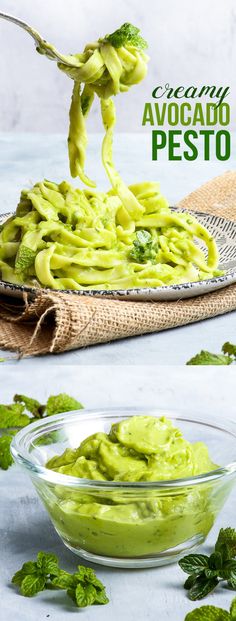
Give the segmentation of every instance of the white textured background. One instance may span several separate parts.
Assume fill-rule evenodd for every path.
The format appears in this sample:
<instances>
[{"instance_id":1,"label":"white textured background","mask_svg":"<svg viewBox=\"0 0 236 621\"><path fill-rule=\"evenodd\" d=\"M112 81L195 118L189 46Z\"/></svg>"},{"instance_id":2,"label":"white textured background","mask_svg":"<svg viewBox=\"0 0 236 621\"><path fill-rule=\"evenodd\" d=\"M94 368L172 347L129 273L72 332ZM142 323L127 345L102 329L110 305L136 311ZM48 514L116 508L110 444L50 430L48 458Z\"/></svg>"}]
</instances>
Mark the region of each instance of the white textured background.
<instances>
[{"instance_id":1,"label":"white textured background","mask_svg":"<svg viewBox=\"0 0 236 621\"><path fill-rule=\"evenodd\" d=\"M136 131L140 130L144 102L150 99L151 92L155 85L168 82L172 85L201 85L205 84L226 85L231 86L232 123L235 128L236 105L235 88L236 28L236 0L199 0L195 2L187 0L121 0L117 2L110 0L1 0L0 10L14 14L32 24L49 40L64 52L74 52L81 51L85 43L117 28L125 21L130 21L141 28L144 36L149 42L149 52L151 59L147 80L124 97L117 98L118 112L118 131ZM1 22L0 27L0 131L12 131L65 132L67 128L67 116L72 82L57 70L55 63L50 62L35 53L33 43L28 35L7 22ZM92 114L90 129L100 131L98 105Z\"/></svg>"}]
</instances>

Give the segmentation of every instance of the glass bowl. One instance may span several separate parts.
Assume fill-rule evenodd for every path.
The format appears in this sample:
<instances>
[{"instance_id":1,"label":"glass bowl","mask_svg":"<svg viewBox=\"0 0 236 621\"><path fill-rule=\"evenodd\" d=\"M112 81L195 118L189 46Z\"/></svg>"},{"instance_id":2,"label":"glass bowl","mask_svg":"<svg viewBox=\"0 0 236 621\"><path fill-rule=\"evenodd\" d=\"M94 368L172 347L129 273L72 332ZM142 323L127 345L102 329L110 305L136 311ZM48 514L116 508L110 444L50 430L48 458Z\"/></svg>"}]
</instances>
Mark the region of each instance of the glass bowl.
<instances>
[{"instance_id":1,"label":"glass bowl","mask_svg":"<svg viewBox=\"0 0 236 621\"><path fill-rule=\"evenodd\" d=\"M24 428L14 437L11 447L13 457L29 474L36 489L47 510L57 532L66 546L75 553L89 561L111 566L130 568L158 566L173 562L203 543L226 500L235 481L236 467L236 423L224 420L218 422L211 418L198 416L191 417L176 411L141 410L136 407L104 410L86 410L52 416L35 422ZM94 481L61 474L45 468L45 463L56 454L62 454L66 448L77 448L83 439L96 432L109 431L111 424L134 415L164 416L173 420L174 425L180 428L185 438L191 442L203 441L208 447L211 460L220 466L208 473L183 479L151 482Z\"/></svg>"}]
</instances>

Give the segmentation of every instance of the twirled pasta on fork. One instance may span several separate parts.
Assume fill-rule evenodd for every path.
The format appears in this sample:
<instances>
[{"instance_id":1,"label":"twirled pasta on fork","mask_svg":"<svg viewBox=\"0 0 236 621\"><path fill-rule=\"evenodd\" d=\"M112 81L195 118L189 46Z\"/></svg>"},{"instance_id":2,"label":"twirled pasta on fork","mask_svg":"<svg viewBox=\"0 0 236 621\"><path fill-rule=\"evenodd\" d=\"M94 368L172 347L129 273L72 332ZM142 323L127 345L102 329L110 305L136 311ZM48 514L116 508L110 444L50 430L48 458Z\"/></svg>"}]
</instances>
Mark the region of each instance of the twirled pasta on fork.
<instances>
[{"instance_id":1,"label":"twirled pasta on fork","mask_svg":"<svg viewBox=\"0 0 236 621\"><path fill-rule=\"evenodd\" d=\"M106 290L156 287L206 279L219 274L217 245L207 230L190 214L172 211L160 191L159 184L154 182L143 182L127 187L115 168L113 160L113 134L116 118L113 96L126 91L133 85L139 83L146 75L148 57L144 51L146 44L135 27L125 23L119 30L85 47L83 54L64 56L57 66L74 81L70 113L68 144L71 177L79 177L89 189L75 189L67 181L57 184L46 180L35 184L33 188L22 191L16 213L2 226L0 234L0 272L5 281L35 286L77 290L84 289ZM106 194L94 189L96 184L84 173L87 143L86 120L96 94L100 100L102 118L105 131L102 148L102 160L112 187ZM39 52L51 58L56 49L44 41L38 48ZM202 243L196 245L196 238ZM203 244L208 252L203 252Z\"/></svg>"}]
</instances>

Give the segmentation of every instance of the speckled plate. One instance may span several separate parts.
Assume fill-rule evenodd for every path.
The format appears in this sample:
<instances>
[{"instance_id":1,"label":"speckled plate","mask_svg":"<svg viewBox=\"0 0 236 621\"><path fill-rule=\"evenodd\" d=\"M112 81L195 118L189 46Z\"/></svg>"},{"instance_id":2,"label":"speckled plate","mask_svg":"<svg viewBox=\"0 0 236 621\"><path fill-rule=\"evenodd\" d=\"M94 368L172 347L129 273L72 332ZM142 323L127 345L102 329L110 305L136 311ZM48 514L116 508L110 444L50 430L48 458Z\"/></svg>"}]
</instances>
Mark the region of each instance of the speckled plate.
<instances>
[{"instance_id":1,"label":"speckled plate","mask_svg":"<svg viewBox=\"0 0 236 621\"><path fill-rule=\"evenodd\" d=\"M223 288L236 282L236 221L231 221L221 217L199 212L192 212L188 210L189 213L196 217L203 226L205 226L215 239L218 247L220 259L220 268L226 272L223 276L211 278L207 280L194 282L187 282L183 284L151 288L139 288L119 290L103 290L97 291L92 289L84 291L63 291L63 293L73 293L76 295L88 295L90 296L136 300L156 301L173 300L193 297L217 290ZM10 296L17 297L22 297L23 293L27 292L32 298L35 294L36 288L8 283L0 280L0 293ZM8 213L0 216L0 225L12 214ZM172 207L172 211L185 211Z\"/></svg>"}]
</instances>

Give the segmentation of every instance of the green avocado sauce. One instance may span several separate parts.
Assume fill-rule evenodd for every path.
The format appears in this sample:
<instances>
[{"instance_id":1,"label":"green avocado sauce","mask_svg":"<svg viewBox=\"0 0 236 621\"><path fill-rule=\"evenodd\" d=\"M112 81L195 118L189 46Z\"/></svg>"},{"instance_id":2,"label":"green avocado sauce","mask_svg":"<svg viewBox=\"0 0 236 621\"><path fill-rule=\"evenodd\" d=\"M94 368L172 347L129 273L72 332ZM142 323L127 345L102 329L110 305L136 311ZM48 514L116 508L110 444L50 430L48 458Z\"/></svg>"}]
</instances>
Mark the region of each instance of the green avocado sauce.
<instances>
[{"instance_id":1,"label":"green avocado sauce","mask_svg":"<svg viewBox=\"0 0 236 621\"><path fill-rule=\"evenodd\" d=\"M56 485L50 496L41 494L54 523L62 538L73 547L82 548L95 554L113 557L135 557L155 554L174 547L195 536L205 536L209 531L214 521L215 514L214 505L211 501L211 486L190 486L186 488L139 489L123 488L82 490ZM181 431L173 426L172 422L164 417L140 416L131 417L112 425L109 434L98 432L83 440L78 449L66 449L62 455L55 456L47 462L46 467L56 472L97 481L120 481L135 482L171 480L199 475L213 470L217 467L210 459L207 446L202 442L191 443L183 437Z\"/></svg>"}]
</instances>

